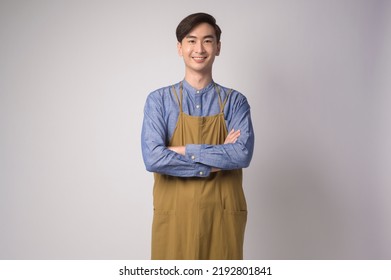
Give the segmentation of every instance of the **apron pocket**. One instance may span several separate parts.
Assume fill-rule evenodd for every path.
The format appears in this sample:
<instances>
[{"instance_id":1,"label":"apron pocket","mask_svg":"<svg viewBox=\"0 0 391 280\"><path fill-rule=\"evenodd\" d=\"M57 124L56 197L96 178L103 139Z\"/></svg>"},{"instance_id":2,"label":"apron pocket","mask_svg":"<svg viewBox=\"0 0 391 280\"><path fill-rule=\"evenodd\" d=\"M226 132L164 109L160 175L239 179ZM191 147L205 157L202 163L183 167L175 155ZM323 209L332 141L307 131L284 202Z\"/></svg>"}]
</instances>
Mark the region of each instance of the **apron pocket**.
<instances>
[{"instance_id":1,"label":"apron pocket","mask_svg":"<svg viewBox=\"0 0 391 280\"><path fill-rule=\"evenodd\" d=\"M170 258L171 251L173 246L173 238L175 238L173 233L175 233L174 226L175 210L159 210L155 209L154 212L152 230L152 259L165 259Z\"/></svg>"},{"instance_id":2,"label":"apron pocket","mask_svg":"<svg viewBox=\"0 0 391 280\"><path fill-rule=\"evenodd\" d=\"M247 210L242 210L238 211L234 210L229 210L225 209L224 212L224 223L227 228L226 229L232 232L235 232L239 234L244 234L244 232L247 220Z\"/></svg>"},{"instance_id":3,"label":"apron pocket","mask_svg":"<svg viewBox=\"0 0 391 280\"><path fill-rule=\"evenodd\" d=\"M170 221L175 214L175 211L173 210L161 210L155 209L154 211L153 224L154 230L152 231L156 232L155 229L156 229L159 231L163 231L165 232L167 227L169 227L170 223Z\"/></svg>"},{"instance_id":4,"label":"apron pocket","mask_svg":"<svg viewBox=\"0 0 391 280\"><path fill-rule=\"evenodd\" d=\"M225 209L223 217L224 220L223 225L223 234L226 245L227 252L226 253L226 259L243 259L243 250L244 236L247 219L247 210L237 211L229 210Z\"/></svg>"}]
</instances>

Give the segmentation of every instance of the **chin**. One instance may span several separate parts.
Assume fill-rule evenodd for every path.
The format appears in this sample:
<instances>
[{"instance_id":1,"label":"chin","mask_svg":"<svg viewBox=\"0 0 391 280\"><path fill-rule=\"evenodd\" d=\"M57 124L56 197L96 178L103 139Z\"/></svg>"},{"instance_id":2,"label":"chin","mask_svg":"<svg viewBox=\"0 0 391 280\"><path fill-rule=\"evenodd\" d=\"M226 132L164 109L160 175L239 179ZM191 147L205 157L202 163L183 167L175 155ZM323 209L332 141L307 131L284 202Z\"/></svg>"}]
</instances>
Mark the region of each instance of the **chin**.
<instances>
[{"instance_id":1,"label":"chin","mask_svg":"<svg viewBox=\"0 0 391 280\"><path fill-rule=\"evenodd\" d=\"M190 68L196 71L206 71L211 69L211 66L209 65L205 65L205 64L203 65L191 65Z\"/></svg>"}]
</instances>

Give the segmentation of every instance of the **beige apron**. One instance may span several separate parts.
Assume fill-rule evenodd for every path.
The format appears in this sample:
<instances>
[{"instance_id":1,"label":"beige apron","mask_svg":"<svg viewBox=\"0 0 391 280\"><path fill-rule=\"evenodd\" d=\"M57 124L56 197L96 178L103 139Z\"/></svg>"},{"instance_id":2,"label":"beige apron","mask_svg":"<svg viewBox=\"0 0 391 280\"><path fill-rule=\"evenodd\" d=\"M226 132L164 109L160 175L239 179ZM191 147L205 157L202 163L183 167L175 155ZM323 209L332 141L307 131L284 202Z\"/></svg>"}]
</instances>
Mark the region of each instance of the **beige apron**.
<instances>
[{"instance_id":1,"label":"beige apron","mask_svg":"<svg viewBox=\"0 0 391 280\"><path fill-rule=\"evenodd\" d=\"M154 173L154 214L152 230L152 259L242 259L244 235L247 217L247 209L246 202L242 187L242 169L215 172L206 178L196 177L178 177ZM223 111L229 93L223 103L219 90L216 85L216 90L219 96L220 113L213 116L199 117L185 114L182 109L182 83L179 98L173 86L172 88L179 104L180 111L176 127L169 146L184 146L188 144L223 144L227 135L227 131Z\"/></svg>"}]
</instances>

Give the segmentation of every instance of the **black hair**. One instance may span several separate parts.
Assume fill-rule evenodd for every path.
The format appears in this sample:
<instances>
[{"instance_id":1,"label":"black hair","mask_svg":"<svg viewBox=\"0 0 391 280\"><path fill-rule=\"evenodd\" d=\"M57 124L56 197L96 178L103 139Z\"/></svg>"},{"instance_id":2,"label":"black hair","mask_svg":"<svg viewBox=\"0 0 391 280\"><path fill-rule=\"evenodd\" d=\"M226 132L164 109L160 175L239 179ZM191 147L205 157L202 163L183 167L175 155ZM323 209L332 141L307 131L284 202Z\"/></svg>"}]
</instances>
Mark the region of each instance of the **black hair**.
<instances>
[{"instance_id":1,"label":"black hair","mask_svg":"<svg viewBox=\"0 0 391 280\"><path fill-rule=\"evenodd\" d=\"M198 25L202 23L207 23L211 25L215 30L217 41L218 42L220 42L220 38L222 32L220 28L216 23L216 19L212 16L206 13L196 13L188 16L181 21L177 27L176 31L176 35L178 42L182 42L182 41L191 31L193 29Z\"/></svg>"}]
</instances>

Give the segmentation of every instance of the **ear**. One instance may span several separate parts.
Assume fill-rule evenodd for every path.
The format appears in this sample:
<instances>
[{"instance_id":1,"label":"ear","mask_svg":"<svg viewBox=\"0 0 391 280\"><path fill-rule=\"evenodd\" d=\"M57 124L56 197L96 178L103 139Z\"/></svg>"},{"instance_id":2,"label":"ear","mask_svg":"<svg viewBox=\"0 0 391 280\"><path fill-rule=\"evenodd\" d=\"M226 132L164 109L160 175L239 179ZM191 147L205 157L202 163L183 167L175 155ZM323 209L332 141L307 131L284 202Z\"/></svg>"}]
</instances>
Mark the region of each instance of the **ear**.
<instances>
[{"instance_id":1,"label":"ear","mask_svg":"<svg viewBox=\"0 0 391 280\"><path fill-rule=\"evenodd\" d=\"M217 56L219 56L221 49L221 42L222 41L218 42L217 47L216 57Z\"/></svg>"},{"instance_id":2,"label":"ear","mask_svg":"<svg viewBox=\"0 0 391 280\"><path fill-rule=\"evenodd\" d=\"M182 50L182 46L181 42L177 42L177 47L178 55L182 57L183 55Z\"/></svg>"}]
</instances>

